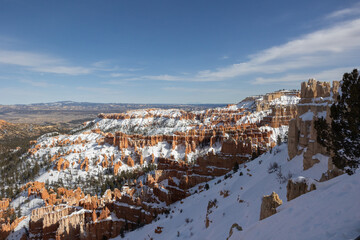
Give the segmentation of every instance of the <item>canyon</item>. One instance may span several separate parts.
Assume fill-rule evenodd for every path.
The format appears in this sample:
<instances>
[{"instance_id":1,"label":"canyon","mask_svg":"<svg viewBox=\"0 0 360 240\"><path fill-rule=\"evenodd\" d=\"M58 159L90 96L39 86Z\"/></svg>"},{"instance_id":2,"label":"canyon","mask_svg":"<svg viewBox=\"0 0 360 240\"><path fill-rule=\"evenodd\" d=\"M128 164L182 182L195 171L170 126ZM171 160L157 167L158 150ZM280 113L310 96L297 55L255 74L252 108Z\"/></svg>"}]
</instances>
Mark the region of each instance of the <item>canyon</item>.
<instances>
[{"instance_id":1,"label":"canyon","mask_svg":"<svg viewBox=\"0 0 360 240\"><path fill-rule=\"evenodd\" d=\"M279 214L276 209L286 203L321 188L321 182L342 174L331 163L331 155L316 142L315 120L323 115L330 122L329 106L336 100L340 82L324 83L312 79L301 85L301 91L281 91L247 98L237 104L231 104L226 107L192 111L173 109L146 109L129 111L125 113L100 113L96 119L84 123L69 134L49 133L32 142L24 161L37 162L48 167L41 170L37 179L22 186L20 196L16 199L4 199L0 202L1 238L13 239L16 234L23 239L108 239L126 235L137 240L139 231L132 231L140 228L144 236L152 236L156 239L169 239L169 227L164 222L168 216L180 217L189 199L203 195L222 186L221 191L214 194L225 200L209 202L202 225L210 230L218 220L214 217L222 207L222 201L236 200L243 212L250 205L254 215L246 223L231 225L241 229L259 220L263 221ZM271 162L273 158L283 165L266 174L281 188L269 195L268 188L256 192L261 200L249 199L251 188L239 179L261 182L267 167L263 161ZM227 182L241 181L241 191L248 191L249 195L236 194L225 186ZM19 208L23 214L11 222L5 217L12 205L13 209ZM91 185L88 181L96 181L106 186L103 192L99 186ZM113 187L108 186L106 180L120 184ZM231 228L230 237L236 237L238 233ZM287 177L283 171L290 169ZM261 185L253 183L257 189ZM26 208L30 204L37 207Z\"/></svg>"}]
</instances>

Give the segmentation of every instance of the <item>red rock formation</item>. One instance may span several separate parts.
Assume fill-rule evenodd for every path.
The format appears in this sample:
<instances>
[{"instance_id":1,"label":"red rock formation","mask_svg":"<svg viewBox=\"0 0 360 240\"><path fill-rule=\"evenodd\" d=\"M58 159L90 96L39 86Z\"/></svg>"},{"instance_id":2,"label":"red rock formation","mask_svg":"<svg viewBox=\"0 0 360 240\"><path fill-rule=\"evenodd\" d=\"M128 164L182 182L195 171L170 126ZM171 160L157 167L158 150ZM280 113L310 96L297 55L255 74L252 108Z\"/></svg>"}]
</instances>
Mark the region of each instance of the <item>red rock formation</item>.
<instances>
[{"instance_id":1,"label":"red rock formation","mask_svg":"<svg viewBox=\"0 0 360 240\"><path fill-rule=\"evenodd\" d=\"M122 162L120 161L119 161L115 163L114 168L114 175L117 175L120 167L122 166Z\"/></svg>"},{"instance_id":2,"label":"red rock formation","mask_svg":"<svg viewBox=\"0 0 360 240\"><path fill-rule=\"evenodd\" d=\"M107 218L110 216L110 212L108 208L106 206L101 212L99 217L98 219L99 221Z\"/></svg>"},{"instance_id":3,"label":"red rock formation","mask_svg":"<svg viewBox=\"0 0 360 240\"><path fill-rule=\"evenodd\" d=\"M88 171L89 165L89 161L87 157L85 157L84 161L81 163L80 168L82 170Z\"/></svg>"},{"instance_id":4,"label":"red rock formation","mask_svg":"<svg viewBox=\"0 0 360 240\"><path fill-rule=\"evenodd\" d=\"M10 201L10 199L3 198L0 202L0 210L5 210L9 207Z\"/></svg>"},{"instance_id":5,"label":"red rock formation","mask_svg":"<svg viewBox=\"0 0 360 240\"><path fill-rule=\"evenodd\" d=\"M317 142L317 135L314 126L315 120L319 117L324 117L329 123L331 120L329 107L335 100L338 94L339 82L334 81L332 88L329 82L319 82L311 78L307 83L303 82L301 86L301 98L300 102L297 106L297 114L296 118L290 121L288 139L288 150L290 159L294 158L295 156L304 152L303 168L305 170L313 166L314 164L319 162L319 160L312 157L318 153L329 156L329 152ZM333 169L333 168L330 158L329 161L329 170Z\"/></svg>"},{"instance_id":6,"label":"red rock formation","mask_svg":"<svg viewBox=\"0 0 360 240\"><path fill-rule=\"evenodd\" d=\"M133 159L129 156L127 156L127 165L131 167L134 167L134 163Z\"/></svg>"},{"instance_id":7,"label":"red rock formation","mask_svg":"<svg viewBox=\"0 0 360 240\"><path fill-rule=\"evenodd\" d=\"M26 218L26 216L24 216L20 218L16 218L11 224L9 220L5 225L5 223L1 224L0 229L0 239L6 239L11 232L17 227L20 222ZM22 238L23 240L23 237Z\"/></svg>"}]
</instances>

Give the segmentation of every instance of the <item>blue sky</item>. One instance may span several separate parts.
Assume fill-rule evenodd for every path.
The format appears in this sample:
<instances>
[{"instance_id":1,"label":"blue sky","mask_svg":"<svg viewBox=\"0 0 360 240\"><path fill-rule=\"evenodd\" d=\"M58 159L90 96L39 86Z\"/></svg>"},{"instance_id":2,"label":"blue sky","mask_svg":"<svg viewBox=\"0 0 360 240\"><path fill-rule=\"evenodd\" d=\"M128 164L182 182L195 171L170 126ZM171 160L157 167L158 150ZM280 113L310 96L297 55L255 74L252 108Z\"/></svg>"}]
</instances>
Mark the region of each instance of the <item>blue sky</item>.
<instances>
[{"instance_id":1,"label":"blue sky","mask_svg":"<svg viewBox=\"0 0 360 240\"><path fill-rule=\"evenodd\" d=\"M40 1L0 0L0 104L11 104L45 102L68 100L94 102L138 103L235 103L247 96L282 89L298 89L301 82L313 77L323 81L341 80L342 74L359 66L360 44L360 2L347 0L261 1L164 0L100 1L62 1L48 0Z\"/></svg>"}]
</instances>

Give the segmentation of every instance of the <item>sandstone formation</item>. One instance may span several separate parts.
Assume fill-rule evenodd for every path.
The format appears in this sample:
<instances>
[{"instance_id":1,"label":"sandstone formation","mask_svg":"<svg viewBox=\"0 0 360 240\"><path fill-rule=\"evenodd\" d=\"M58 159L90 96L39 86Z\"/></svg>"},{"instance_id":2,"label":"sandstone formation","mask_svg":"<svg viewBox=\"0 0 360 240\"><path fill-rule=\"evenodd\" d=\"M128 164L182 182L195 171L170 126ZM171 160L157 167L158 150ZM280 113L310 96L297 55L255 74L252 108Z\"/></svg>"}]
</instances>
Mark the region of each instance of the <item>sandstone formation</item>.
<instances>
[{"instance_id":1,"label":"sandstone formation","mask_svg":"<svg viewBox=\"0 0 360 240\"><path fill-rule=\"evenodd\" d=\"M17 227L20 222L26 218L27 217L22 217L20 218L16 218L13 222L7 221L7 223L2 223L0 226L0 239L6 239L11 232ZM25 236L22 236L21 240L26 239Z\"/></svg>"},{"instance_id":2,"label":"sandstone formation","mask_svg":"<svg viewBox=\"0 0 360 240\"><path fill-rule=\"evenodd\" d=\"M289 124L288 145L288 150L290 159L294 158L297 155L303 153L304 158L303 165L304 170L305 170L313 166L314 164L319 162L315 155L320 154L328 156L330 155L325 148L320 145L316 140L317 136L316 131L314 127L314 123L316 119L323 117L330 123L330 106L337 98L339 86L339 82L334 81L332 87L329 82L319 82L311 78L308 82L303 82L301 86L301 99L297 107L297 115L295 119L291 120ZM332 169L331 159L329 157L329 169Z\"/></svg>"},{"instance_id":3,"label":"sandstone formation","mask_svg":"<svg viewBox=\"0 0 360 240\"><path fill-rule=\"evenodd\" d=\"M10 208L10 199L9 199L4 198L0 200L0 239L6 239L9 234L16 228L21 221L25 219L25 217L16 218L12 218L15 214L14 208Z\"/></svg>"},{"instance_id":4,"label":"sandstone formation","mask_svg":"<svg viewBox=\"0 0 360 240\"><path fill-rule=\"evenodd\" d=\"M262 201L260 215L260 220L262 220L276 213L277 212L276 209L278 206L282 205L282 201L279 197L275 192L272 192L272 194L263 196Z\"/></svg>"},{"instance_id":5,"label":"sandstone formation","mask_svg":"<svg viewBox=\"0 0 360 240\"><path fill-rule=\"evenodd\" d=\"M300 178L296 181L291 180L288 180L287 189L287 201L289 201L301 195L316 189L316 185L313 183L308 184L306 178Z\"/></svg>"}]
</instances>

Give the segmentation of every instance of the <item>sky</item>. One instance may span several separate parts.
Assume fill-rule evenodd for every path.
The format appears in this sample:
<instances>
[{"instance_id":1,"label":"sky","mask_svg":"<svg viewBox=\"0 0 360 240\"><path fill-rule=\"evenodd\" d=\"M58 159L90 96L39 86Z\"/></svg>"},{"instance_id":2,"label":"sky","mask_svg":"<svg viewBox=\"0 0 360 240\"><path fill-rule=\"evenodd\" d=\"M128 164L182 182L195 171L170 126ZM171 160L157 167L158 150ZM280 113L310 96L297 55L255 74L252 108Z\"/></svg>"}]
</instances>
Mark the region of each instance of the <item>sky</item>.
<instances>
[{"instance_id":1,"label":"sky","mask_svg":"<svg viewBox=\"0 0 360 240\"><path fill-rule=\"evenodd\" d=\"M281 89L300 89L300 83L312 78L323 81L341 80L343 73L359 68L360 50L360 1L342 0L303 0L244 1L234 0L219 1L207 0L108 0L104 1L86 0L66 0L62 1L48 0L0 0L0 104L21 104L62 101L121 103L171 103L178 104L201 103L235 103L250 95L262 94Z\"/></svg>"}]
</instances>

